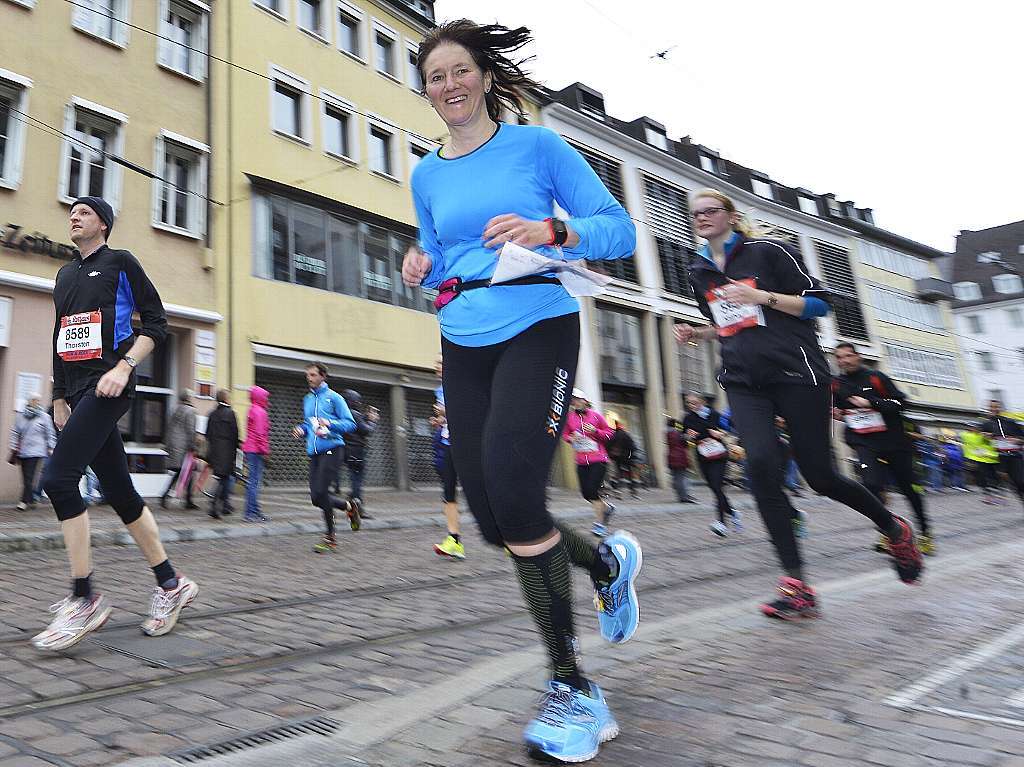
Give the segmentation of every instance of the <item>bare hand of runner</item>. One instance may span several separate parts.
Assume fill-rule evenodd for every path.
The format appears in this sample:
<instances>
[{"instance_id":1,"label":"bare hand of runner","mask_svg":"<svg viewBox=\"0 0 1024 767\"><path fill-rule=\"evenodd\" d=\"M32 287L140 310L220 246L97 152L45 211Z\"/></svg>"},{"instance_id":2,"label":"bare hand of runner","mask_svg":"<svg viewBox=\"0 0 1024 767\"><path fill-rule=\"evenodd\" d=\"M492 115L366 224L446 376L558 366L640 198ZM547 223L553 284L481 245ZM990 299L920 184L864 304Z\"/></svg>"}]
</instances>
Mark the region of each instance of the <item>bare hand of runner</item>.
<instances>
[{"instance_id":1,"label":"bare hand of runner","mask_svg":"<svg viewBox=\"0 0 1024 767\"><path fill-rule=\"evenodd\" d=\"M870 408L871 404L866 398L858 396L852 396L848 398L848 402L855 407L862 408Z\"/></svg>"},{"instance_id":2,"label":"bare hand of runner","mask_svg":"<svg viewBox=\"0 0 1024 767\"><path fill-rule=\"evenodd\" d=\"M677 343L687 343L696 338L696 330L693 326L686 323L677 323L673 325L673 330Z\"/></svg>"},{"instance_id":3,"label":"bare hand of runner","mask_svg":"<svg viewBox=\"0 0 1024 767\"><path fill-rule=\"evenodd\" d=\"M121 395L125 388L129 380L131 373L131 369L124 370L120 364L105 373L99 380L96 386L96 395L99 397L106 397L115 398Z\"/></svg>"},{"instance_id":4,"label":"bare hand of runner","mask_svg":"<svg viewBox=\"0 0 1024 767\"><path fill-rule=\"evenodd\" d=\"M745 283L732 281L728 284L721 287L715 290L715 294L724 300L730 303L740 305L758 305L766 303L768 294L764 291L753 287Z\"/></svg>"},{"instance_id":5,"label":"bare hand of runner","mask_svg":"<svg viewBox=\"0 0 1024 767\"><path fill-rule=\"evenodd\" d=\"M525 219L515 214L504 214L492 218L486 225L483 233L484 245L489 248L497 248L510 241L525 248L531 249L551 242L552 234L550 226L546 221L534 221Z\"/></svg>"},{"instance_id":6,"label":"bare hand of runner","mask_svg":"<svg viewBox=\"0 0 1024 767\"><path fill-rule=\"evenodd\" d=\"M432 259L413 244L408 250L404 258L402 268L402 279L406 286L413 287L419 286L423 280L429 273L432 267Z\"/></svg>"}]
</instances>

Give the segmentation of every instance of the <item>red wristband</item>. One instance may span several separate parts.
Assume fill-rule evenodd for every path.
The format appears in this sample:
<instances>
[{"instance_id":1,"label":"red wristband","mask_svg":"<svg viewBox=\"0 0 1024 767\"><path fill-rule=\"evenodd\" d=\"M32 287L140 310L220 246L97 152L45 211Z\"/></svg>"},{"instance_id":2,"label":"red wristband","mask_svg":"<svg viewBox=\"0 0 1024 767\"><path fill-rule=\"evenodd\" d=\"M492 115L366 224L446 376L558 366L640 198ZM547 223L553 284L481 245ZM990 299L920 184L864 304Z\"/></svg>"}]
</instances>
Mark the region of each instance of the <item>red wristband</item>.
<instances>
[{"instance_id":1,"label":"red wristband","mask_svg":"<svg viewBox=\"0 0 1024 767\"><path fill-rule=\"evenodd\" d=\"M550 235L549 241L546 245L553 246L556 241L556 237L553 225L553 219L550 217L543 220L548 224Z\"/></svg>"}]
</instances>

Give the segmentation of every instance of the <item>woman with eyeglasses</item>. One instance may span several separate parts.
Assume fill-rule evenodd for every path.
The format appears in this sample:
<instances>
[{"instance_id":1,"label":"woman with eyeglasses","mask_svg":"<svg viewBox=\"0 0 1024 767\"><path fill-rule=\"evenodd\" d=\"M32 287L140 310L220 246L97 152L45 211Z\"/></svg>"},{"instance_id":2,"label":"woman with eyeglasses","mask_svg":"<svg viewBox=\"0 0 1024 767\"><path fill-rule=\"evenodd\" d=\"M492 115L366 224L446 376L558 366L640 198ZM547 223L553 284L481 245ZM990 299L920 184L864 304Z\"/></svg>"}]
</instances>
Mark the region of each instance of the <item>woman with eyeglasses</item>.
<instances>
[{"instance_id":1,"label":"woman with eyeglasses","mask_svg":"<svg viewBox=\"0 0 1024 767\"><path fill-rule=\"evenodd\" d=\"M801 473L815 492L847 505L870 519L892 542L889 551L899 578L909 584L917 581L924 567L909 522L889 512L869 490L840 474L831 449L831 374L817 339L813 319L829 312L829 293L808 270L798 249L785 242L766 238L746 220L728 196L712 189L695 192L691 204L697 234L707 241L693 258L689 275L701 312L712 324L698 329L686 324L675 324L676 341L719 338L722 367L717 379L728 395L734 425L746 452L748 473L755 500L785 573L778 585L778 598L760 606L766 616L788 620L819 615L816 594L808 583L792 522L796 514L783 490L783 475L775 419L779 415L787 422L793 452Z\"/></svg>"},{"instance_id":2,"label":"woman with eyeglasses","mask_svg":"<svg viewBox=\"0 0 1024 767\"><path fill-rule=\"evenodd\" d=\"M444 395L454 461L469 506L486 541L510 551L522 591L550 659L553 674L537 715L523 733L530 752L538 757L578 763L595 757L601 743L619 732L600 689L585 678L578 663L573 618L571 565L587 569L595 586L602 636L615 643L630 639L640 618L634 583L642 562L641 549L633 536L619 531L597 546L572 528L556 524L546 508L545 489L551 462L568 414L579 349L579 305L551 275L533 276L493 287L489 283L501 248L508 241L556 259L609 259L629 256L635 248L635 226L580 154L548 128L499 123L503 108L522 114L521 89L535 85L510 56L530 41L529 30L460 20L435 27L419 46L417 61L427 99L448 128L448 142L418 162L411 185L419 224L419 248L408 251L402 269L404 283L439 288L436 302L442 337ZM564 222L551 217L556 203L571 216Z\"/></svg>"}]
</instances>

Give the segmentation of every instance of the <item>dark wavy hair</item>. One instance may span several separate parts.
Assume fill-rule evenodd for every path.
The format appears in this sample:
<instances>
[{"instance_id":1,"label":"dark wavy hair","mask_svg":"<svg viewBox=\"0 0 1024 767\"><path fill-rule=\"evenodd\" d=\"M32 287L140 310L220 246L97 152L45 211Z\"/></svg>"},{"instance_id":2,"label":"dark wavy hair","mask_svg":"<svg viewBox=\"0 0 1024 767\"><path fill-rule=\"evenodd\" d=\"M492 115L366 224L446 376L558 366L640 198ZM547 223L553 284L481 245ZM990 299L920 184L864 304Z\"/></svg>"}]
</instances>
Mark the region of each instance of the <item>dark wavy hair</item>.
<instances>
[{"instance_id":1,"label":"dark wavy hair","mask_svg":"<svg viewBox=\"0 0 1024 767\"><path fill-rule=\"evenodd\" d=\"M427 58L440 44L451 43L459 45L468 50L477 66L485 73L490 73L492 77L492 87L485 97L488 114L495 122L500 120L503 106L521 116L526 116L522 101L524 89L540 87L521 67L534 57L515 60L509 56L532 41L530 30L523 26L513 29L497 24L480 25L468 19L460 19L439 25L429 32L419 46L417 57L417 65L423 84L427 82L424 67Z\"/></svg>"}]
</instances>

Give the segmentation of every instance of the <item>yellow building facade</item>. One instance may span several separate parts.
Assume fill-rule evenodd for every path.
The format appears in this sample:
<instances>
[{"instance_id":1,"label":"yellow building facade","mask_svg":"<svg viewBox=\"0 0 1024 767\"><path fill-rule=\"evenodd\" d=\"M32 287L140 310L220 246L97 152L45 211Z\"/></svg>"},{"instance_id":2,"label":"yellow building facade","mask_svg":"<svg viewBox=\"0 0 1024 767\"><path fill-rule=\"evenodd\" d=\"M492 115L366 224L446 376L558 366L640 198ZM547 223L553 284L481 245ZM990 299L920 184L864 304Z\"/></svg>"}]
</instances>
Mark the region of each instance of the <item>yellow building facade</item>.
<instances>
[{"instance_id":1,"label":"yellow building facade","mask_svg":"<svg viewBox=\"0 0 1024 767\"><path fill-rule=\"evenodd\" d=\"M225 203L214 211L213 223L218 303L226 317L217 339L218 380L233 387L241 421L250 385L260 385L270 392L272 460L267 474L272 483L304 482L307 460L288 432L301 418L305 365L314 359L327 363L332 389L354 389L381 412L381 423L368 448L367 485L404 487L417 480L433 482L430 417L437 385L433 367L441 346L430 292L405 289L400 280L401 259L417 233L409 181L414 164L443 138L444 128L423 96L413 62L418 44L432 24L430 4L393 1L226 0L218 4L212 39L216 51L237 66L214 65L214 196Z\"/></svg>"},{"instance_id":2,"label":"yellow building facade","mask_svg":"<svg viewBox=\"0 0 1024 767\"><path fill-rule=\"evenodd\" d=\"M145 494L160 493L165 483L163 442L166 419L178 389L196 387L196 356L213 341L219 321L207 240L208 204L205 197L210 150L206 48L211 8L194 0L115 0L112 4L84 1L77 5L43 0L0 0L0 377L0 428L6 436L26 395L35 391L48 405L51 388L52 287L57 270L76 253L67 233L70 204L78 196L95 193L111 201L116 217L109 244L134 252L159 290L168 311L169 341L140 366L138 394L133 410L120 423L137 487ZM13 498L21 484L16 468L5 465L0 470L0 497ZM129 27L126 22L163 35L158 37Z\"/></svg>"}]
</instances>

